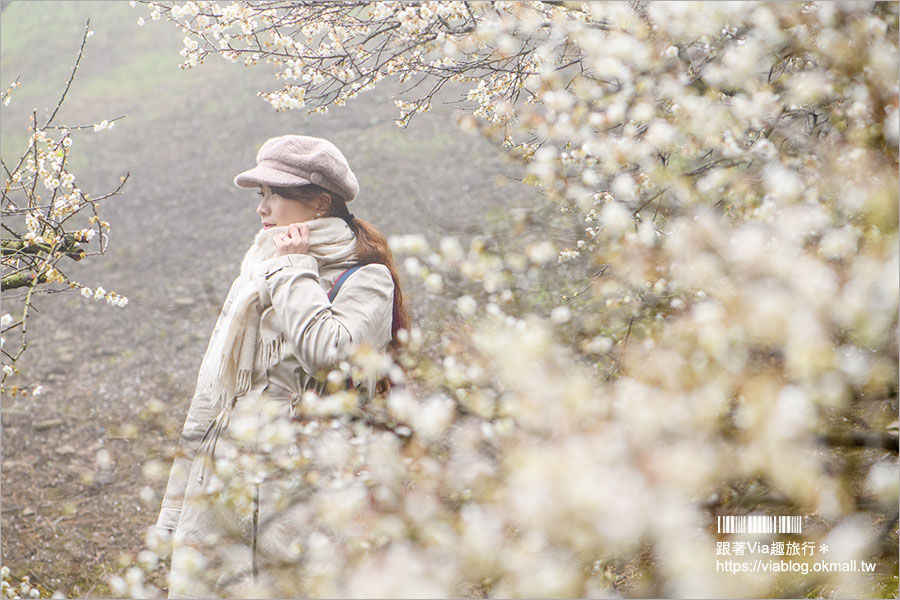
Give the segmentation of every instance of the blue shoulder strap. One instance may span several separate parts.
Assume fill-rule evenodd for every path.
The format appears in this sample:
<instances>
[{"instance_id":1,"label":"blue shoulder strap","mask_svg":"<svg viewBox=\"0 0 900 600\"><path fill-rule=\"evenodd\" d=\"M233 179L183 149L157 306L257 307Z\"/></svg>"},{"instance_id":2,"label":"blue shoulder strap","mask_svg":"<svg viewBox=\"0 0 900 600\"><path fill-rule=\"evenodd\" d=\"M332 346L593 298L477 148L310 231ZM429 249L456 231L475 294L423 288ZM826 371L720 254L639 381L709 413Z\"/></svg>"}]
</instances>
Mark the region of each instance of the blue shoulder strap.
<instances>
[{"instance_id":1,"label":"blue shoulder strap","mask_svg":"<svg viewBox=\"0 0 900 600\"><path fill-rule=\"evenodd\" d=\"M339 290L348 277L363 265L356 265L349 268L342 273L335 282L331 288L328 293L328 298L330 302L333 302Z\"/></svg>"}]
</instances>

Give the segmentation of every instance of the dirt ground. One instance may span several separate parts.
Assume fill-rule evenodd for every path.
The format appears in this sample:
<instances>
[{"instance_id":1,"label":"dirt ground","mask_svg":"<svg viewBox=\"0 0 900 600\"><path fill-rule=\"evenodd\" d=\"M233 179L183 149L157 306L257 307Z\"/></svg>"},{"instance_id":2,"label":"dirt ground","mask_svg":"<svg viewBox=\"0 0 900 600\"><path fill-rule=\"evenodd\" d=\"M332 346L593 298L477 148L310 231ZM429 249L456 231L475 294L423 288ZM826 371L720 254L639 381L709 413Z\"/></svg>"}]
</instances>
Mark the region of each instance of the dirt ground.
<instances>
[{"instance_id":1,"label":"dirt ground","mask_svg":"<svg viewBox=\"0 0 900 600\"><path fill-rule=\"evenodd\" d=\"M0 48L3 90L18 76L22 84L2 113L2 154L7 164L21 155L32 107L43 124L66 85L88 17L95 34L89 41L79 73L55 124L89 124L127 114L109 131L79 130L72 149L77 185L95 197L113 190L123 175L130 174L123 195L103 202L103 218L112 224L106 255L67 265L67 275L92 288L100 286L129 297L127 308L115 308L72 292L40 295L29 327L29 348L15 382L30 389L42 384L43 394L2 398L2 561L17 577L26 574L47 590L59 590L72 597L109 596L106 577L132 564L147 527L155 521L166 478L145 478L145 465L157 458L167 465L188 406L201 358L224 295L259 224L253 192L232 186L233 175L254 165L257 148L270 136L294 132L330 138L345 152L361 183L361 194L351 207L356 215L375 224L386 234L423 233L432 240L447 234L466 236L477 231L486 211L501 211L533 201L533 193L506 179L513 170L488 143L454 128L451 106L438 106L402 132L392 123L396 116L389 87L379 88L347 107L313 117L302 111L277 113L255 93L280 88L267 65L249 68L214 57L192 72L179 70L182 33L167 23L150 21L141 29L135 23L147 10L124 2L26 2L15 0L2 10ZM15 312L22 294L4 294L2 312ZM102 450L107 450L112 463L105 467ZM412 297L413 315L422 314Z\"/></svg>"}]
</instances>

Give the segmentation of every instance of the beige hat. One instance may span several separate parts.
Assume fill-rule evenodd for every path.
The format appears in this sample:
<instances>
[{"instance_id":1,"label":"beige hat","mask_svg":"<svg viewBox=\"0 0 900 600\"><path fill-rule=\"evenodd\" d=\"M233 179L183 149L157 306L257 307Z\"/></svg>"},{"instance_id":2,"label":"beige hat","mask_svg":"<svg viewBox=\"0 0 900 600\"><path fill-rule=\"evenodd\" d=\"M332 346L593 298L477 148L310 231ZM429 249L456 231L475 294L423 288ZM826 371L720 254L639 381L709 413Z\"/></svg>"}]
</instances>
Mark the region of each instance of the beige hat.
<instances>
[{"instance_id":1,"label":"beige hat","mask_svg":"<svg viewBox=\"0 0 900 600\"><path fill-rule=\"evenodd\" d=\"M359 189L357 180L344 156L336 146L326 140L314 137L297 135L284 135L268 139L262 146L257 154L257 166L241 173L235 177L234 182L236 186L244 188L258 187L264 184L281 187L314 184L337 194L347 202L354 199Z\"/></svg>"}]
</instances>

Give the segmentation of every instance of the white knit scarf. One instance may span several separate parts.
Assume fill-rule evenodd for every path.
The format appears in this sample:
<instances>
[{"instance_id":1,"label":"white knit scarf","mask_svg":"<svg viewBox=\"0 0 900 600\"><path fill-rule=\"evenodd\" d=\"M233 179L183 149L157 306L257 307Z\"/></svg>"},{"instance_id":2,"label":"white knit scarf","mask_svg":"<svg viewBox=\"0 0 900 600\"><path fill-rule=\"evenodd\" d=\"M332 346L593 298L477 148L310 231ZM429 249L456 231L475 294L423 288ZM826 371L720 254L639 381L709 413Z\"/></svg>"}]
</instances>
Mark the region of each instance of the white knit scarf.
<instances>
[{"instance_id":1,"label":"white knit scarf","mask_svg":"<svg viewBox=\"0 0 900 600\"><path fill-rule=\"evenodd\" d=\"M264 277L266 273L256 273L255 268L264 260L275 257L274 237L287 231L287 226L277 226L259 231L242 261L240 274L232 284L216 323L200 367L195 397L199 394L207 396L210 403L224 406L225 401L244 395L249 391L256 348L261 341L264 364L268 367L284 358L285 332L261 326L260 315L271 301L267 294L261 299L259 285L255 278ZM308 221L310 228L310 246L308 254L317 259L320 271L325 268L348 267L356 263L356 236L342 218L326 217Z\"/></svg>"}]
</instances>

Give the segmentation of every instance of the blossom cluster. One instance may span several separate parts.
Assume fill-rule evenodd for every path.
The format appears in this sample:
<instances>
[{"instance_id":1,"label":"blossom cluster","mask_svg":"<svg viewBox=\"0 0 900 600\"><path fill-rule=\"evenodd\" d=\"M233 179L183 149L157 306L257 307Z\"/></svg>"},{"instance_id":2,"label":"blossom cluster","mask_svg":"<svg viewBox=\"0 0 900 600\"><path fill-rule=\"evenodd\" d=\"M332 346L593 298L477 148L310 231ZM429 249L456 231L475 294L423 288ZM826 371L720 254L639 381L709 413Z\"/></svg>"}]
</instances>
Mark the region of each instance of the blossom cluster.
<instances>
[{"instance_id":1,"label":"blossom cluster","mask_svg":"<svg viewBox=\"0 0 900 600\"><path fill-rule=\"evenodd\" d=\"M20 82L18 80L11 83L9 87L0 95L0 101L4 106L8 106L11 101L12 97L12 90L19 86Z\"/></svg>"},{"instance_id":2,"label":"blossom cluster","mask_svg":"<svg viewBox=\"0 0 900 600\"><path fill-rule=\"evenodd\" d=\"M35 599L45 597L60 598L65 597L59 593L55 593L51 596L42 596L42 592L40 587L32 582L30 576L26 575L17 581L13 579L9 566L3 565L0 569L0 588L2 588L2 597L12 599Z\"/></svg>"},{"instance_id":3,"label":"blossom cluster","mask_svg":"<svg viewBox=\"0 0 900 600\"><path fill-rule=\"evenodd\" d=\"M81 295L87 298L91 298L95 300L105 299L108 304L120 307L126 306L128 301L127 297L122 296L113 291L106 291L102 286L98 286L95 290L85 286L81 287Z\"/></svg>"},{"instance_id":4,"label":"blossom cluster","mask_svg":"<svg viewBox=\"0 0 900 600\"><path fill-rule=\"evenodd\" d=\"M2 259L3 294L21 288L24 297L5 300L16 304L18 340L3 339L2 382L17 371L14 365L26 348L25 333L29 312L36 294L58 285L68 289L87 288L66 276L65 259L81 260L87 256L103 253L108 242L109 223L99 217L100 201L76 186L76 175L70 169L75 136L84 126L71 127L52 125L51 120L39 126L32 115L27 137L28 143L18 160L3 160L8 165L0 212L5 224ZM99 289L90 296L123 307L128 302L125 297ZM105 119L93 126L93 132L113 128L116 120ZM4 106L8 104L11 90L20 84L17 79L2 96ZM86 29L82 47L87 40L94 32ZM121 187L99 199L119 194ZM2 388L6 393L19 389L15 386ZM92 250L92 240L96 237L97 250ZM120 179L123 186L127 177Z\"/></svg>"}]
</instances>

